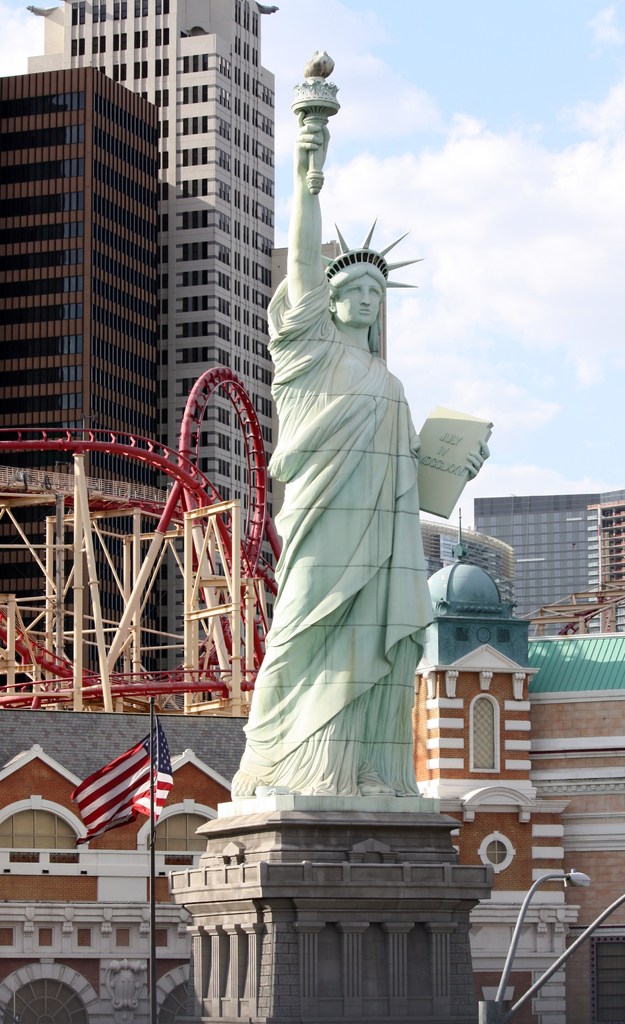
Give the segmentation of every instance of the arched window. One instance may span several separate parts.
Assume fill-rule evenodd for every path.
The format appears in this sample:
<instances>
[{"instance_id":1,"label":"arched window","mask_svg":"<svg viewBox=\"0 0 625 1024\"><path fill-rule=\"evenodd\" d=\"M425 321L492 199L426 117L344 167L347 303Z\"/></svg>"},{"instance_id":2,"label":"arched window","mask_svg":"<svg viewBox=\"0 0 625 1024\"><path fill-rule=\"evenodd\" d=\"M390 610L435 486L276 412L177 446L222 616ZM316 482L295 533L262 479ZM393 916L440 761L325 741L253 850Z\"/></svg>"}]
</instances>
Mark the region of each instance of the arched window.
<instances>
[{"instance_id":1,"label":"arched window","mask_svg":"<svg viewBox=\"0 0 625 1024\"><path fill-rule=\"evenodd\" d=\"M14 849L75 849L76 834L69 824L50 811L41 809L23 809L0 822L0 847Z\"/></svg>"},{"instance_id":2,"label":"arched window","mask_svg":"<svg viewBox=\"0 0 625 1024\"><path fill-rule=\"evenodd\" d=\"M179 1016L186 1016L187 990L188 987L187 982L183 982L170 992L162 1003L158 1016L158 1024L175 1024Z\"/></svg>"},{"instance_id":3,"label":"arched window","mask_svg":"<svg viewBox=\"0 0 625 1024\"><path fill-rule=\"evenodd\" d=\"M15 994L10 1007L5 1010L2 1020L6 1024L19 1019L20 1024L39 1024L44 1021L48 1024L88 1024L88 1016L84 1005L78 994L65 984L56 979L40 978L26 984L19 988ZM15 1016L11 1013L15 1006Z\"/></svg>"},{"instance_id":4,"label":"arched window","mask_svg":"<svg viewBox=\"0 0 625 1024\"><path fill-rule=\"evenodd\" d=\"M499 727L499 711L498 706L494 700L488 696L482 695L475 698L471 707L471 771L499 771L499 744L498 739Z\"/></svg>"},{"instance_id":5,"label":"arched window","mask_svg":"<svg viewBox=\"0 0 625 1024\"><path fill-rule=\"evenodd\" d=\"M191 852L196 851L204 852L206 848L206 837L195 835L198 828L208 820L205 816L195 813L180 813L168 816L157 824L155 832L155 849L158 850Z\"/></svg>"}]
</instances>

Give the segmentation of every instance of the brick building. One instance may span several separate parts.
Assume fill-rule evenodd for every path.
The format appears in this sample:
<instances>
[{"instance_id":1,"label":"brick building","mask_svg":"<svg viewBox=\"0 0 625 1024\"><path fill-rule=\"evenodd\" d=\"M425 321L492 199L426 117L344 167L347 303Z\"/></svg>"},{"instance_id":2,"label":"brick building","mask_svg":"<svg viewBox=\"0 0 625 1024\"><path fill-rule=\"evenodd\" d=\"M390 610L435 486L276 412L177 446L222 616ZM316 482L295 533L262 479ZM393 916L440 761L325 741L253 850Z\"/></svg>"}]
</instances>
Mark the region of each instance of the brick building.
<instances>
[{"instance_id":1,"label":"brick building","mask_svg":"<svg viewBox=\"0 0 625 1024\"><path fill-rule=\"evenodd\" d=\"M537 877L577 869L592 877L590 889L566 889L558 882L538 888L529 909L506 996L514 1004L567 947L623 890L621 850L625 849L625 745L623 734L625 636L620 635L553 638L528 642L528 623L513 618L491 577L476 566L460 561L434 575L429 582L435 613L417 675L415 714L415 752L417 776L425 796L439 797L441 810L460 820L457 843L461 863L491 863L495 875L491 899L479 905L472 914L472 952L478 999L494 999L522 900ZM539 997L514 1017L522 1024L600 1024L621 1019L625 999L625 913L619 910L541 991Z\"/></svg>"},{"instance_id":2,"label":"brick building","mask_svg":"<svg viewBox=\"0 0 625 1024\"><path fill-rule=\"evenodd\" d=\"M149 887L148 818L141 818L76 848L75 839L86 832L69 797L77 783L140 740L147 730L147 716L32 712L8 712L0 716L0 753L2 793L0 820L0 1006L19 1016L22 1023L71 1020L73 1024L137 1024L148 1020L147 964L149 957ZM196 863L205 844L194 833L202 822L216 815L218 803L229 799L228 783L242 752L241 722L237 720L215 719L189 720L175 716L163 722L172 758L174 784L156 829L157 910L157 996L159 1024L170 1024L185 1008L189 953L185 911L170 904L167 876L171 870Z\"/></svg>"},{"instance_id":3,"label":"brick building","mask_svg":"<svg viewBox=\"0 0 625 1024\"><path fill-rule=\"evenodd\" d=\"M562 816L564 857L566 864L590 875L592 885L587 889L575 890L575 899L581 906L578 920L569 931L569 941L574 940L597 916L625 891L623 873L625 842L625 635L613 634L536 639L530 642L530 661L536 672L530 689L532 728L532 776L538 791L545 799L566 803ZM575 954L566 975L566 1024L601 1024L625 1019L625 910L620 906Z\"/></svg>"}]
</instances>

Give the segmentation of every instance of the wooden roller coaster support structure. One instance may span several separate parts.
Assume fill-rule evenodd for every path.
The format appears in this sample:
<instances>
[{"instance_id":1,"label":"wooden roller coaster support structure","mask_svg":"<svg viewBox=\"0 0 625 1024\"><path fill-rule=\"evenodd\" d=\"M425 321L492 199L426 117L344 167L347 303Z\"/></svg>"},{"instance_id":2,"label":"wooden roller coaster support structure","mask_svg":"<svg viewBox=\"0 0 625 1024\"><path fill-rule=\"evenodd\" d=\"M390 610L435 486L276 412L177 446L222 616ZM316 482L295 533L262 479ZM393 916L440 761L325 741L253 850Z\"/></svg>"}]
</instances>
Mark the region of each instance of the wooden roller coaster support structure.
<instances>
[{"instance_id":1,"label":"wooden roller coaster support structure","mask_svg":"<svg viewBox=\"0 0 625 1024\"><path fill-rule=\"evenodd\" d=\"M102 616L99 586L91 526L88 495L84 469L84 454L74 454L74 477L75 485L74 504L75 508L74 555L74 562L76 570L80 569L80 588L75 584L75 592L79 589L80 596L81 614L74 614L74 710L83 710L82 692L83 680L82 664L79 672L76 667L78 651L82 663L83 641L83 618L82 614L83 600L83 550L85 558L93 619L104 707L105 711L112 712L113 708L105 637Z\"/></svg>"},{"instance_id":2,"label":"wooden roller coaster support structure","mask_svg":"<svg viewBox=\"0 0 625 1024\"><path fill-rule=\"evenodd\" d=\"M197 673L200 669L200 648L199 625L204 622L207 642L213 645L220 669L230 673L230 690L232 706L240 713L241 705L241 622L240 502L235 501L185 512L184 534L184 672ZM229 512L231 520L232 557L228 559L214 516ZM223 615L229 618L231 639L231 654L228 653L222 626ZM218 577L213 568L217 551L225 574ZM185 694L185 712L190 712L193 703L191 694ZM203 530L197 529L201 521L205 524Z\"/></svg>"},{"instance_id":3,"label":"wooden roller coaster support structure","mask_svg":"<svg viewBox=\"0 0 625 1024\"><path fill-rule=\"evenodd\" d=\"M64 658L64 646L63 627L65 588L64 575L65 540L64 500L62 493L55 493L55 516L46 516L45 529L45 597L46 615L45 642L48 650L54 650L59 658Z\"/></svg>"},{"instance_id":4,"label":"wooden roller coaster support structure","mask_svg":"<svg viewBox=\"0 0 625 1024\"><path fill-rule=\"evenodd\" d=\"M122 432L76 428L0 429L0 453L36 452L65 453L73 458L74 479L69 475L0 467L1 517L18 540L0 546L8 551L22 545L45 580L45 594L26 606L24 599L0 598L0 656L5 683L0 689L0 707L58 707L124 709L124 701L139 709L148 696L178 698L183 693L185 711L229 709L240 712L262 659L267 618L265 587L275 594L275 581L260 552L265 538L277 559L280 547L266 511L267 482L262 434L252 403L241 381L226 368L218 367L203 374L191 391L183 419L178 452L155 441ZM240 500L225 502L199 467L201 427L207 404L216 390L231 403L241 429L247 494L244 526ZM169 551L183 575L184 610L182 638L143 614ZM93 451L140 462L170 479L168 493L132 484L99 479L86 482L84 456ZM55 513L45 516L45 544L31 543L10 508L32 504L51 505ZM98 578L98 560L108 562L107 579L122 611L104 622ZM174 651L183 661L162 670L154 668L156 651ZM65 579L66 559L74 562ZM114 521L110 530L105 526L108 516ZM144 516L152 520L144 533ZM182 557L176 541L183 538ZM72 632L65 628L73 616Z\"/></svg>"},{"instance_id":5,"label":"wooden roller coaster support structure","mask_svg":"<svg viewBox=\"0 0 625 1024\"><path fill-rule=\"evenodd\" d=\"M5 607L6 625L6 648L2 653L2 659L7 679L6 689L8 693L14 693L17 666L15 646L16 640L16 628L17 606L15 595L11 594L6 596L1 603Z\"/></svg>"},{"instance_id":6,"label":"wooden roller coaster support structure","mask_svg":"<svg viewBox=\"0 0 625 1024\"><path fill-rule=\"evenodd\" d=\"M260 603L264 618L266 613L263 579L242 575L241 540L241 500L234 500L185 512L184 536L184 672L191 677L197 677L205 668L201 661L213 652L230 692L228 707L233 714L241 714L245 701L244 690L250 690L256 671L255 651L254 608ZM185 694L185 713L196 713L206 709L208 705L201 695L190 691ZM224 537L219 525L225 515L228 520L231 548L224 543ZM223 567L223 574L215 573L215 565ZM224 619L228 625L227 636L224 632ZM209 707L214 710L216 702L212 699ZM200 625L204 633L200 637Z\"/></svg>"},{"instance_id":7,"label":"wooden roller coaster support structure","mask_svg":"<svg viewBox=\"0 0 625 1024\"><path fill-rule=\"evenodd\" d=\"M132 531L132 540L125 538L124 547L124 576L123 587L125 599L125 603L129 603L133 588L133 581L137 579L141 565L141 543L142 539L140 515L136 509L133 514ZM126 653L124 665L124 670L136 674L141 671L141 617L138 607L130 628L131 640L131 650Z\"/></svg>"}]
</instances>

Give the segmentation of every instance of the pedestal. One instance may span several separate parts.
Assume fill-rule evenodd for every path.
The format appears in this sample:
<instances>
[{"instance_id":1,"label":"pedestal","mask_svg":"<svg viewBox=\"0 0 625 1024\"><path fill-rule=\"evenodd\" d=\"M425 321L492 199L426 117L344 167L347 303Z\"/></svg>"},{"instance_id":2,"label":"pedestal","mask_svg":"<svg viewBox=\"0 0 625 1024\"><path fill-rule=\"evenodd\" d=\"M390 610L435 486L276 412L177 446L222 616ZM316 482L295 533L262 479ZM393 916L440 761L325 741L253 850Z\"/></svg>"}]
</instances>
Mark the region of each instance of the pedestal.
<instances>
[{"instance_id":1,"label":"pedestal","mask_svg":"<svg viewBox=\"0 0 625 1024\"><path fill-rule=\"evenodd\" d=\"M468 934L471 907L490 896L490 867L459 865L449 836L458 821L435 812L436 801L388 798L312 798L288 794L221 806L219 818L202 827L208 845L198 867L171 875L172 898L192 914L195 1021L326 1024L361 1021L406 1023L420 1022L478 1022Z\"/></svg>"}]
</instances>

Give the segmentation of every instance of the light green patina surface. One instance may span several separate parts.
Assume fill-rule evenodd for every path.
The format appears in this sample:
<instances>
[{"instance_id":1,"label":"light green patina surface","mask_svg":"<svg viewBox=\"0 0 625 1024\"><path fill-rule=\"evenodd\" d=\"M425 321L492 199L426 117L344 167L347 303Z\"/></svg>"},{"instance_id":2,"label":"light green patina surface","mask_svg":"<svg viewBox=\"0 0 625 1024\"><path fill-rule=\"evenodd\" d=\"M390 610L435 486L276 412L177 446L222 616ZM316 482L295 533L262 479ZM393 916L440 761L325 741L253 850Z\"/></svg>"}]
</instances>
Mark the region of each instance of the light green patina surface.
<instances>
[{"instance_id":1,"label":"light green patina surface","mask_svg":"<svg viewBox=\"0 0 625 1024\"><path fill-rule=\"evenodd\" d=\"M379 308L392 266L365 241L360 249L346 251L325 269L321 257L321 219L319 199L328 140L327 117L338 109L334 88L322 77L331 65L325 58L311 66L314 74L298 91L295 106L300 128L295 151L295 177L286 280L278 289L269 309L272 358L275 364L274 392L280 424L279 441L269 469L285 486L285 499L277 524L284 546L277 570L279 592L265 658L257 680L248 727L246 750L231 790L235 799L247 797L264 788L326 796L415 796L411 720L415 668L422 649L422 632L432 616L420 535L418 485L418 442L402 387L377 354ZM471 454L469 469L473 476L484 458Z\"/></svg>"},{"instance_id":2,"label":"light green patina surface","mask_svg":"<svg viewBox=\"0 0 625 1024\"><path fill-rule=\"evenodd\" d=\"M605 635L532 639L529 643L529 666L540 670L532 679L529 686L530 694L535 693L616 690L625 690L625 633Z\"/></svg>"}]
</instances>

